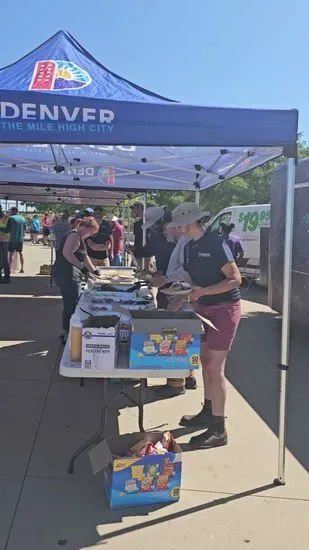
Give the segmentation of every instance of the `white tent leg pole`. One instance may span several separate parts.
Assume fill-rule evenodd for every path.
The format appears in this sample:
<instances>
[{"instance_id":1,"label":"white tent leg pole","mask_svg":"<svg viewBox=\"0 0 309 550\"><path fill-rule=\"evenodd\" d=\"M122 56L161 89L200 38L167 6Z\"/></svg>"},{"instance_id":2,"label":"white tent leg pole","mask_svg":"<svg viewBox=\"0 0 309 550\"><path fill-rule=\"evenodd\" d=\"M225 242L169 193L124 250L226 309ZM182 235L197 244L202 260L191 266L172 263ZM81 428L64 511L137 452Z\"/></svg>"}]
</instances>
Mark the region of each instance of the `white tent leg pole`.
<instances>
[{"instance_id":1,"label":"white tent leg pole","mask_svg":"<svg viewBox=\"0 0 309 550\"><path fill-rule=\"evenodd\" d=\"M197 188L195 192L195 203L198 205L196 206L200 206L200 189Z\"/></svg>"},{"instance_id":2,"label":"white tent leg pole","mask_svg":"<svg viewBox=\"0 0 309 550\"><path fill-rule=\"evenodd\" d=\"M131 224L131 209L129 203L128 206L128 218L127 235L127 243L129 246L130 242ZM128 253L126 253L126 266L129 267L130 261L129 262L130 257Z\"/></svg>"},{"instance_id":3,"label":"white tent leg pole","mask_svg":"<svg viewBox=\"0 0 309 550\"><path fill-rule=\"evenodd\" d=\"M144 192L143 203L143 225L145 224L146 218L147 200L147 194L148 193ZM143 226L143 246L147 245L146 244L146 231ZM142 269L145 269L146 261L146 260L144 257L142 260Z\"/></svg>"},{"instance_id":4,"label":"white tent leg pole","mask_svg":"<svg viewBox=\"0 0 309 550\"><path fill-rule=\"evenodd\" d=\"M295 163L295 158L289 158L287 168L286 203L285 228L284 262L283 275L283 295L282 318L281 347L280 382L279 428L278 467L278 477L273 481L277 485L285 485L285 464L286 430L286 408L287 386L287 373L289 366L289 351L290 329L290 306L291 290L292 268L293 232L294 210Z\"/></svg>"}]
</instances>

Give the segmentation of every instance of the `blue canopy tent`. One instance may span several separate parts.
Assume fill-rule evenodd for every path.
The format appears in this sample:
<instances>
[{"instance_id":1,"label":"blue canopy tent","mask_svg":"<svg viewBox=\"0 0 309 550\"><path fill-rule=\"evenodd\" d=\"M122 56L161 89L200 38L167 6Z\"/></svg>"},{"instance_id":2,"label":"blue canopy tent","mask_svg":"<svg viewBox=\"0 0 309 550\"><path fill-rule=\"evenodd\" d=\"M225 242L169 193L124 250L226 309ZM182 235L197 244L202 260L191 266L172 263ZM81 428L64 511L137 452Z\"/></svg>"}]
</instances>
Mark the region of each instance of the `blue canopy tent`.
<instances>
[{"instance_id":1,"label":"blue canopy tent","mask_svg":"<svg viewBox=\"0 0 309 550\"><path fill-rule=\"evenodd\" d=\"M294 110L260 110L200 107L175 102L146 90L111 72L98 62L68 33L60 31L39 47L15 63L0 70L0 183L12 184L105 189L127 189L203 190L255 167L282 154L289 158L288 165L286 217L285 264L281 360L281 387L279 429L278 484L284 484L285 419L286 413L286 378L289 360L289 298L291 283L292 228L298 112Z\"/></svg>"}]
</instances>

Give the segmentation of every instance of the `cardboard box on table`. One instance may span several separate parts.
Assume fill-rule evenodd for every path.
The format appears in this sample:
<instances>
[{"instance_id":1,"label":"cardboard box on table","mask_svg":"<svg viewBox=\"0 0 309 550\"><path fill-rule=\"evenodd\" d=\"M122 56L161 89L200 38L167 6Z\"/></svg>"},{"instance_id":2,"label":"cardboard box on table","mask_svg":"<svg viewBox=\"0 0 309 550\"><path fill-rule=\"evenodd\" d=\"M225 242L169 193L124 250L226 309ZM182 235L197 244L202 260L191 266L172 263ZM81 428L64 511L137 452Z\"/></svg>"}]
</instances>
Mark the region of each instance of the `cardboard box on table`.
<instances>
[{"instance_id":1,"label":"cardboard box on table","mask_svg":"<svg viewBox=\"0 0 309 550\"><path fill-rule=\"evenodd\" d=\"M130 350L129 367L135 369L182 369L186 370L200 367L200 341L203 330L201 321L193 311L178 311L172 312L157 310L152 312L142 311L131 311L132 327Z\"/></svg>"},{"instance_id":2,"label":"cardboard box on table","mask_svg":"<svg viewBox=\"0 0 309 550\"><path fill-rule=\"evenodd\" d=\"M113 369L117 366L119 333L119 316L115 315L106 315L102 316L91 316L82 323L82 359L81 370L108 371Z\"/></svg>"},{"instance_id":3,"label":"cardboard box on table","mask_svg":"<svg viewBox=\"0 0 309 550\"><path fill-rule=\"evenodd\" d=\"M106 497L112 509L178 501L180 497L182 460L180 446L173 439L172 452L160 455L148 455L139 458L125 457L129 449L139 441L149 440L155 443L161 439L163 433L157 432L147 432L147 434L130 434L122 436L118 436L112 440L104 440L90 451L90 457L94 474L103 470L103 484ZM122 458L113 458L120 455Z\"/></svg>"},{"instance_id":4,"label":"cardboard box on table","mask_svg":"<svg viewBox=\"0 0 309 550\"><path fill-rule=\"evenodd\" d=\"M108 304L101 303L95 304L90 303L89 308L93 316L100 315L109 315L116 314L120 317L119 340L122 342L128 342L130 338L131 332L131 317L130 313L126 308L130 308L130 311L139 310L154 310L155 306L153 302L140 298L136 298L135 305L119 305L120 297L113 302ZM121 299L125 300L122 296Z\"/></svg>"}]
</instances>

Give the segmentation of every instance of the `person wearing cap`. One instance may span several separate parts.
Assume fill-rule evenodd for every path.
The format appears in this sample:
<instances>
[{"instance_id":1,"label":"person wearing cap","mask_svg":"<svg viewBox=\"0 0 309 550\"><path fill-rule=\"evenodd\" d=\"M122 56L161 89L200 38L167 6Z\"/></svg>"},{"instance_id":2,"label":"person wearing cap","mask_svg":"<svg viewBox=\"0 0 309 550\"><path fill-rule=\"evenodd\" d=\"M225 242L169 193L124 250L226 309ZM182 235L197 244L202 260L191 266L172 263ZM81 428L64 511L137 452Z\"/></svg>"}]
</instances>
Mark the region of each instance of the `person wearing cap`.
<instances>
[{"instance_id":1,"label":"person wearing cap","mask_svg":"<svg viewBox=\"0 0 309 550\"><path fill-rule=\"evenodd\" d=\"M190 297L196 311L201 315L211 321L217 330L204 325L205 333L201 346L201 359L204 383L204 404L202 409L198 414L191 416L183 416L180 421L181 426L207 428L205 432L191 438L190 444L196 448L208 448L226 445L228 441L225 425L226 386L225 371L226 358L234 340L241 314L239 286L241 285L241 277L230 248L220 235L210 232L204 231L201 222L205 215L195 203L183 203L172 211L172 226L179 227L183 234L191 239L185 249L185 258L184 267L191 279L193 287Z\"/></svg>"},{"instance_id":2,"label":"person wearing cap","mask_svg":"<svg viewBox=\"0 0 309 550\"><path fill-rule=\"evenodd\" d=\"M94 209L90 207L87 207L87 208L83 210L83 217L93 217L94 213Z\"/></svg>"},{"instance_id":3,"label":"person wearing cap","mask_svg":"<svg viewBox=\"0 0 309 550\"><path fill-rule=\"evenodd\" d=\"M117 216L113 214L109 214L106 216L106 220L110 225L112 232L113 245L110 254L111 265L119 267L123 265L123 236L124 230L123 226L119 222L119 220Z\"/></svg>"},{"instance_id":4,"label":"person wearing cap","mask_svg":"<svg viewBox=\"0 0 309 550\"><path fill-rule=\"evenodd\" d=\"M81 211L77 210L76 210L73 217L71 218L70 223L71 228L75 228L77 222L86 217L93 217L94 215L94 209L90 208L92 207L88 207Z\"/></svg>"}]
</instances>

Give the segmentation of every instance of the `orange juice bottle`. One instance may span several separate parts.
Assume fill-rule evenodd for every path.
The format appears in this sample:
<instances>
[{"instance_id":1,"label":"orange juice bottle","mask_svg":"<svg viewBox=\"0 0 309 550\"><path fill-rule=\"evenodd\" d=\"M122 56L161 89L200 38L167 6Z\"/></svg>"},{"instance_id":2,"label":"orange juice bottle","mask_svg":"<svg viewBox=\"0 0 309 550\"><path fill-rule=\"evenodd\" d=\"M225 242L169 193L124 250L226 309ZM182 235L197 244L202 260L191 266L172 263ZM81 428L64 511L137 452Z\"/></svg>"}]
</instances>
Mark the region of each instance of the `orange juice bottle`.
<instances>
[{"instance_id":1,"label":"orange juice bottle","mask_svg":"<svg viewBox=\"0 0 309 550\"><path fill-rule=\"evenodd\" d=\"M71 361L76 362L81 362L82 344L82 324L78 314L74 313L70 321L70 355Z\"/></svg>"}]
</instances>

